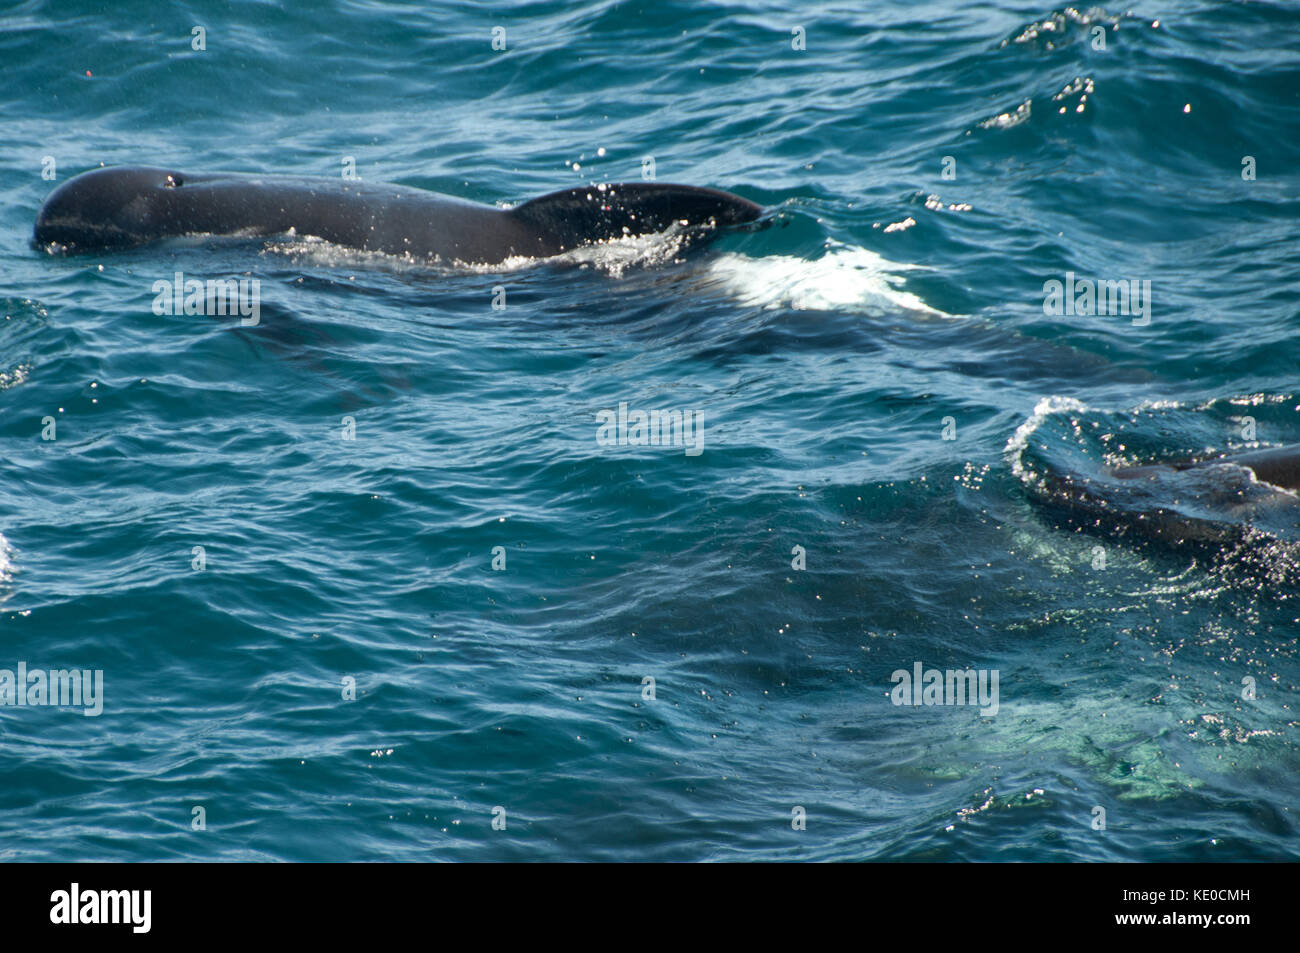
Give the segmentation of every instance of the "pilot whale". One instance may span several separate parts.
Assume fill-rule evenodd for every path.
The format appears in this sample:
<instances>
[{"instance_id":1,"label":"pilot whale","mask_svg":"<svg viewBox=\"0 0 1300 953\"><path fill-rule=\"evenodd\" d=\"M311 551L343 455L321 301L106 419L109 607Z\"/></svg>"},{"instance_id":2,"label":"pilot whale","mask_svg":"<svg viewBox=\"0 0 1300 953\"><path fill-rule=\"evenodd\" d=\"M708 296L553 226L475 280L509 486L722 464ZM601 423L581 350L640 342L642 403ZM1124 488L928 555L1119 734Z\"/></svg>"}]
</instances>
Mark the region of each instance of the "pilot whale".
<instances>
[{"instance_id":1,"label":"pilot whale","mask_svg":"<svg viewBox=\"0 0 1300 953\"><path fill-rule=\"evenodd\" d=\"M1040 501L1061 514L1068 526L1109 536L1144 539L1173 545L1204 544L1222 546L1243 541L1252 525L1281 531L1289 539L1300 531L1300 443L1280 447L1226 454L1210 458L1190 458L1154 464L1105 468L1088 475L1048 467L1040 474Z\"/></svg>"},{"instance_id":2,"label":"pilot whale","mask_svg":"<svg viewBox=\"0 0 1300 953\"><path fill-rule=\"evenodd\" d=\"M505 209L414 188L340 179L228 173L188 173L166 168L121 166L95 169L72 178L52 191L38 212L33 237L36 245L52 252L75 253L136 246L166 238L195 234L244 237L313 236L342 246L447 263L496 264L512 257L551 257L583 245L621 237L653 234L678 224L694 236L757 220L764 209L740 196L716 189L650 182L585 186L551 193Z\"/></svg>"},{"instance_id":3,"label":"pilot whale","mask_svg":"<svg viewBox=\"0 0 1300 953\"><path fill-rule=\"evenodd\" d=\"M1127 480L1158 479L1172 472L1181 472L1219 466L1231 466L1251 471L1256 480L1296 493L1300 493L1300 443L1280 447L1225 455L1209 459L1180 461L1164 464L1115 468L1111 472L1115 477Z\"/></svg>"}]
</instances>

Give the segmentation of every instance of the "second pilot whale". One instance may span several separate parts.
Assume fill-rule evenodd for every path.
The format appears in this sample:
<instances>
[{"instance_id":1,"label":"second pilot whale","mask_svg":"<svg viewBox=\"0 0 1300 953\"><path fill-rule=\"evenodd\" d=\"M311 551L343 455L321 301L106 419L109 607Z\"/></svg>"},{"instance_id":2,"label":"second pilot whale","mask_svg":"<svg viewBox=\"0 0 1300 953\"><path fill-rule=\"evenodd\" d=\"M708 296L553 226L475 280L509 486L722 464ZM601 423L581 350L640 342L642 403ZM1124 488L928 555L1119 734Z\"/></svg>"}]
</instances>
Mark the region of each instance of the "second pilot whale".
<instances>
[{"instance_id":1,"label":"second pilot whale","mask_svg":"<svg viewBox=\"0 0 1300 953\"><path fill-rule=\"evenodd\" d=\"M312 236L346 247L447 263L496 264L513 257L546 258L598 241L658 233L677 225L695 235L756 221L764 211L759 205L726 191L685 185L645 182L586 186L554 192L510 208L500 208L410 187L340 179L228 173L190 173L159 167L120 166L95 169L68 180L50 194L36 216L34 243L48 250L74 253L136 246L166 238L196 234L245 237Z\"/></svg>"},{"instance_id":2,"label":"second pilot whale","mask_svg":"<svg viewBox=\"0 0 1300 953\"><path fill-rule=\"evenodd\" d=\"M1281 538L1300 539L1300 443L1205 457L1188 457L1157 463L1102 468L1090 473L1068 471L1057 466L1037 467L1036 497L1065 518L1064 522L1072 528L1123 538L1142 538L1174 545L1195 544L1227 545L1239 543L1256 528Z\"/></svg>"}]
</instances>

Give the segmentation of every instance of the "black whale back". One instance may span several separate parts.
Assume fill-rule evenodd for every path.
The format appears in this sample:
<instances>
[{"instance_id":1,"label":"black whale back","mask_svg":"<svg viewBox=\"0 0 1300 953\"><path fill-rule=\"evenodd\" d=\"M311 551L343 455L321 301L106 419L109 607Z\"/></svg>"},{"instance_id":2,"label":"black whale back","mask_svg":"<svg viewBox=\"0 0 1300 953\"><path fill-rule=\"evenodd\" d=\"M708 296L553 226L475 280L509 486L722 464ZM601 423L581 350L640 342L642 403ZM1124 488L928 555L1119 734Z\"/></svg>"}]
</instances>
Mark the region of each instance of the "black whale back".
<instances>
[{"instance_id":1,"label":"black whale back","mask_svg":"<svg viewBox=\"0 0 1300 953\"><path fill-rule=\"evenodd\" d=\"M590 242L661 232L675 225L685 228L712 228L734 226L755 221L762 213L761 207L738 196L719 190L666 183L640 182L575 188L548 194L524 203L511 210L511 216L541 235L546 235L566 249Z\"/></svg>"},{"instance_id":2,"label":"black whale back","mask_svg":"<svg viewBox=\"0 0 1300 953\"><path fill-rule=\"evenodd\" d=\"M73 253L134 245L189 234L233 236L311 235L351 248L453 262L494 264L513 256L546 257L592 242L662 231L675 224L703 231L756 220L763 210L748 200L718 190L660 183L617 184L563 190L505 209L408 187L339 179L243 174L194 174L154 167L112 167L93 170L63 183L48 196L37 216L33 237L37 246Z\"/></svg>"}]
</instances>

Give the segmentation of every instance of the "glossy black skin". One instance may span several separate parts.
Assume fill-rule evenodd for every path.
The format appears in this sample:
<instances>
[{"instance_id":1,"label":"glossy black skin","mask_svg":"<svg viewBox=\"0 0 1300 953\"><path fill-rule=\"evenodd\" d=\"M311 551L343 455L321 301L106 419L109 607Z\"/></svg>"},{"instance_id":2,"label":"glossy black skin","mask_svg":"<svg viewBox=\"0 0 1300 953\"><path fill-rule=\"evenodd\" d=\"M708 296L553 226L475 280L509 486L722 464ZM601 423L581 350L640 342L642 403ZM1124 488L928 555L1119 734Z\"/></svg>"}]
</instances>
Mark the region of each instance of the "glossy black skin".
<instances>
[{"instance_id":1,"label":"glossy black skin","mask_svg":"<svg viewBox=\"0 0 1300 953\"><path fill-rule=\"evenodd\" d=\"M1282 447L1234 454L1206 460L1180 462L1169 464L1122 468L1112 470L1114 476L1123 479L1157 478L1172 471L1180 471L1226 464L1231 464L1253 471L1257 480L1295 492L1300 492L1300 443Z\"/></svg>"},{"instance_id":2,"label":"glossy black skin","mask_svg":"<svg viewBox=\"0 0 1300 953\"><path fill-rule=\"evenodd\" d=\"M513 256L548 257L591 242L662 231L677 222L693 229L711 229L756 221L762 213L761 206L720 190L647 182L585 187L552 193L508 210L408 187L335 179L269 175L184 173L173 169L122 166L92 170L63 183L50 194L37 215L33 242L48 250L74 253L136 246L161 239L192 234L265 237L294 233L313 236L347 247L446 262L495 264Z\"/></svg>"}]
</instances>

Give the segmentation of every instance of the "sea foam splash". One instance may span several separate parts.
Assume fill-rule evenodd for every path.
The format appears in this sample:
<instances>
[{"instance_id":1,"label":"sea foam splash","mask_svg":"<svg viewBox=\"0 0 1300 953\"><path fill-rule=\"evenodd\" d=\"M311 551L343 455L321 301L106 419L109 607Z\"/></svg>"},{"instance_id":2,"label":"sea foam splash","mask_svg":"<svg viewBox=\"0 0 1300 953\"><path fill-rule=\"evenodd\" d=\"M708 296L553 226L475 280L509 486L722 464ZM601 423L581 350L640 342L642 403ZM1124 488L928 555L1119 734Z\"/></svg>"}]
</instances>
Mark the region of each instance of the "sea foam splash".
<instances>
[{"instance_id":1,"label":"sea foam splash","mask_svg":"<svg viewBox=\"0 0 1300 953\"><path fill-rule=\"evenodd\" d=\"M901 309L945 317L951 316L931 307L914 294L900 289L904 279L902 273L922 266L893 262L866 248L831 243L825 255L813 260L781 255L754 258L734 253L723 253L708 264L708 279L717 283L743 304L771 309L786 307L796 310L864 310L886 312Z\"/></svg>"},{"instance_id":2,"label":"sea foam splash","mask_svg":"<svg viewBox=\"0 0 1300 953\"><path fill-rule=\"evenodd\" d=\"M0 584L8 582L12 577L14 568L12 558L14 550L2 533L0 535ZM3 595L0 595L0 601L3 601Z\"/></svg>"},{"instance_id":3,"label":"sea foam splash","mask_svg":"<svg viewBox=\"0 0 1300 953\"><path fill-rule=\"evenodd\" d=\"M953 317L930 306L913 293L901 289L905 272L925 267L892 261L866 248L829 242L826 254L816 260L784 255L753 257L736 253L723 253L711 258L702 270L701 290L717 287L743 305L774 309L786 307L796 310L895 312L901 309L933 316ZM311 238L266 243L264 253L287 256L297 263L334 268L342 266L359 267L392 272L507 273L546 263L596 269L617 280L629 269L662 266L679 260L690 238L686 230L675 225L659 233L594 242L545 259L517 255L494 264L431 261L373 251L362 251Z\"/></svg>"},{"instance_id":4,"label":"sea foam splash","mask_svg":"<svg viewBox=\"0 0 1300 953\"><path fill-rule=\"evenodd\" d=\"M1088 409L1087 405L1074 398L1057 395L1053 395L1039 400L1032 413L1016 430L1009 439L1003 451L1013 473L1020 480L1027 482L1032 478L1023 465L1022 458L1030 438L1048 418L1066 412L1082 413Z\"/></svg>"},{"instance_id":5,"label":"sea foam splash","mask_svg":"<svg viewBox=\"0 0 1300 953\"><path fill-rule=\"evenodd\" d=\"M662 265L676 260L687 245L688 231L675 224L664 231L643 235L630 236L589 243L556 255L543 257L515 255L496 263L467 262L459 260L425 259L408 253L399 255L381 251L356 249L309 236L269 242L263 248L264 253L288 257L298 264L328 268L353 267L396 273L492 274L513 272L545 264L552 264L594 268L619 279L628 268Z\"/></svg>"}]
</instances>

